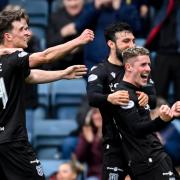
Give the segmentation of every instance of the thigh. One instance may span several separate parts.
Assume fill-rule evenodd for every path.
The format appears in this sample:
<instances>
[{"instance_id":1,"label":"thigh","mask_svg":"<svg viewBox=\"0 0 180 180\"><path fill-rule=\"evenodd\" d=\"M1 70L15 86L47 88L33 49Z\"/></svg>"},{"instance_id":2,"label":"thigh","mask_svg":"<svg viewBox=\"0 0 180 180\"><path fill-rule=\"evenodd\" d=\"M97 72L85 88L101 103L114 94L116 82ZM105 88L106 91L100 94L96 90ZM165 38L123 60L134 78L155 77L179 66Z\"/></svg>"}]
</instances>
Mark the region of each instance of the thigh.
<instances>
[{"instance_id":1,"label":"thigh","mask_svg":"<svg viewBox=\"0 0 180 180\"><path fill-rule=\"evenodd\" d=\"M176 180L176 177L175 176L173 167L171 159L170 159L168 155L167 157L160 161L158 165L151 170L151 171L140 175L132 179L135 180Z\"/></svg>"},{"instance_id":2,"label":"thigh","mask_svg":"<svg viewBox=\"0 0 180 180\"><path fill-rule=\"evenodd\" d=\"M103 180L124 180L125 176L126 176L126 172L124 168L124 163L122 151L121 147L114 147L108 144L107 143L104 147L103 152Z\"/></svg>"},{"instance_id":3,"label":"thigh","mask_svg":"<svg viewBox=\"0 0 180 180\"><path fill-rule=\"evenodd\" d=\"M7 143L0 145L0 156L1 166L5 176L7 180L43 180L45 179L44 176L41 165L34 152L30 144L26 141L17 141L19 142Z\"/></svg>"}]
</instances>

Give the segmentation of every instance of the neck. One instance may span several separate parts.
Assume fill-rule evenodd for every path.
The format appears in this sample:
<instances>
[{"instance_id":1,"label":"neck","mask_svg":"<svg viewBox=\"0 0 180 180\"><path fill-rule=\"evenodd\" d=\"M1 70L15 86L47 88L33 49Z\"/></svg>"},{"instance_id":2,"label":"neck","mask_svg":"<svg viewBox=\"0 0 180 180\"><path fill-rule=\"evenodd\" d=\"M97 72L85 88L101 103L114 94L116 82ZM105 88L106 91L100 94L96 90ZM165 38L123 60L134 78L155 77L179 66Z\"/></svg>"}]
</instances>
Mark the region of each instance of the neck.
<instances>
[{"instance_id":1,"label":"neck","mask_svg":"<svg viewBox=\"0 0 180 180\"><path fill-rule=\"evenodd\" d=\"M122 66L122 62L115 56L111 55L108 57L108 61L112 64Z\"/></svg>"},{"instance_id":2,"label":"neck","mask_svg":"<svg viewBox=\"0 0 180 180\"><path fill-rule=\"evenodd\" d=\"M133 77L129 74L125 73L123 79L123 81L127 82L139 88L140 86L135 83L134 78L135 77Z\"/></svg>"}]
</instances>

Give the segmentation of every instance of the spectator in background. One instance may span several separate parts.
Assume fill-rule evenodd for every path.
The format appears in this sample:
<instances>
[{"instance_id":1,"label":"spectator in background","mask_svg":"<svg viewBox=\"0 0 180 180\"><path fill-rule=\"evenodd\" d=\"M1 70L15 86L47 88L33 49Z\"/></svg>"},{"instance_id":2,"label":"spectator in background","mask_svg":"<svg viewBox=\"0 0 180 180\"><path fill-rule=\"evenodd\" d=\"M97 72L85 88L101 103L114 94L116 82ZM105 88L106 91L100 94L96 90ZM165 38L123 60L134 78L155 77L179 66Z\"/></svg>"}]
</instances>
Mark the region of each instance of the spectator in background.
<instances>
[{"instance_id":1,"label":"spectator in background","mask_svg":"<svg viewBox=\"0 0 180 180\"><path fill-rule=\"evenodd\" d=\"M147 34L148 34L150 27L150 9L148 0L126 0L126 4L130 5L134 5L137 9L140 17L141 24L141 28L140 32L139 32L137 37L140 38L146 38Z\"/></svg>"},{"instance_id":2,"label":"spectator in background","mask_svg":"<svg viewBox=\"0 0 180 180\"><path fill-rule=\"evenodd\" d=\"M82 167L81 168L78 164L77 165L75 161L67 161L69 162L65 162L59 165L58 171L54 173L50 176L49 180L77 180L78 178L78 176L82 171L83 170Z\"/></svg>"},{"instance_id":3,"label":"spectator in background","mask_svg":"<svg viewBox=\"0 0 180 180\"><path fill-rule=\"evenodd\" d=\"M154 69L154 77L153 79L155 80L156 84L157 95L162 97L167 100L168 100L168 91L170 83L172 80L174 87L174 94L173 101L176 101L180 99L180 73L179 69L180 65L180 1L178 0L164 0L159 11L159 12L153 22L153 27L150 32L147 39L146 44L146 46L148 49L156 51L157 53Z\"/></svg>"},{"instance_id":4,"label":"spectator in background","mask_svg":"<svg viewBox=\"0 0 180 180\"><path fill-rule=\"evenodd\" d=\"M79 110L77 114L76 119L78 127L77 129L72 131L69 136L65 137L62 145L61 152L61 158L64 159L71 159L71 157L75 150L78 142L78 138L81 131L81 129L84 124L85 119L86 115L90 108L90 107L88 103L87 97L85 96L82 100L82 102L79 108Z\"/></svg>"},{"instance_id":5,"label":"spectator in background","mask_svg":"<svg viewBox=\"0 0 180 180\"><path fill-rule=\"evenodd\" d=\"M50 18L49 24L47 32L47 43L48 47L56 45L60 43L63 43L68 41L78 36L76 35L69 35L63 30L64 26L71 22L74 22L80 14L83 8L84 4L84 0L63 0L63 7L59 7L56 12L53 12ZM48 65L43 66L44 68L49 69L55 70L59 69L63 69L67 67L68 66L76 64L82 64L83 54L83 52L81 48L79 48L70 54L69 54L63 58L63 62L59 63L59 62L52 63Z\"/></svg>"},{"instance_id":6,"label":"spectator in background","mask_svg":"<svg viewBox=\"0 0 180 180\"><path fill-rule=\"evenodd\" d=\"M135 6L130 4L131 5L127 4L125 0L118 0L114 1L110 0L95 0L91 3L87 3L81 14L74 23L71 23L64 27L64 31L70 35L72 35L80 32L86 28L89 27L89 28L94 30L95 34L95 38L93 42L86 46L85 45L84 52L84 62L88 68L91 68L93 65L98 63L105 59L108 55L108 49L104 36L104 29L109 25L115 22L122 21L126 22L131 25L132 28L136 36L139 32L141 27L139 14Z\"/></svg>"},{"instance_id":7,"label":"spectator in background","mask_svg":"<svg viewBox=\"0 0 180 180\"><path fill-rule=\"evenodd\" d=\"M79 138L77 147L76 148L75 154L78 160L87 164L88 169L87 174L87 180L101 180L102 176L101 174L102 170L102 118L100 113L98 109L96 108L91 108L86 117L84 126L82 127L82 131Z\"/></svg>"}]
</instances>

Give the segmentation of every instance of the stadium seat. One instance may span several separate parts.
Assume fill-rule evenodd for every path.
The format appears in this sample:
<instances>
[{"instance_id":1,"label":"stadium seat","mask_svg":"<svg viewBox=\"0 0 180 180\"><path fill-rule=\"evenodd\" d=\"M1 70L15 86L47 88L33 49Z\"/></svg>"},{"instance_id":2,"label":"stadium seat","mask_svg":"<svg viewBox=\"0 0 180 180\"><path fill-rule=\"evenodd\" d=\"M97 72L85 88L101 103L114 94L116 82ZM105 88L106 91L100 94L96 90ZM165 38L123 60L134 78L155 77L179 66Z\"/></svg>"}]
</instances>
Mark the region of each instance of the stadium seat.
<instances>
[{"instance_id":1,"label":"stadium seat","mask_svg":"<svg viewBox=\"0 0 180 180\"><path fill-rule=\"evenodd\" d=\"M46 27L48 23L48 2L45 0L9 0L9 4L18 5L19 5L26 10L30 18L30 25L37 26L39 26Z\"/></svg>"},{"instance_id":2,"label":"stadium seat","mask_svg":"<svg viewBox=\"0 0 180 180\"><path fill-rule=\"evenodd\" d=\"M138 46L142 46L142 48L145 44L145 39L143 38L137 38L136 41L136 45Z\"/></svg>"},{"instance_id":3,"label":"stadium seat","mask_svg":"<svg viewBox=\"0 0 180 180\"><path fill-rule=\"evenodd\" d=\"M51 83L47 83L43 84L39 84L37 85L38 99L38 108L36 109L35 116L37 118L44 117L44 112L45 114L45 116L48 117L48 115L51 105Z\"/></svg>"},{"instance_id":4,"label":"stadium seat","mask_svg":"<svg viewBox=\"0 0 180 180\"><path fill-rule=\"evenodd\" d=\"M44 50L46 47L46 33L44 28L36 26L32 26L31 24L30 28L35 36L40 40L40 50Z\"/></svg>"},{"instance_id":5,"label":"stadium seat","mask_svg":"<svg viewBox=\"0 0 180 180\"><path fill-rule=\"evenodd\" d=\"M78 79L74 80L63 80L55 82L52 83L52 104L54 111L55 117L62 118L69 118L69 117L74 119L76 116L77 111L82 101L82 99L86 94L86 83L84 79Z\"/></svg>"},{"instance_id":6,"label":"stadium seat","mask_svg":"<svg viewBox=\"0 0 180 180\"><path fill-rule=\"evenodd\" d=\"M72 130L73 130L77 129L77 125L76 121L72 120L66 120L48 119L38 119L40 120L35 120L34 123L33 145L37 153L40 149L49 148L54 148L52 147L58 148L58 149L60 153L61 147L61 145L63 142L64 137L68 136Z\"/></svg>"},{"instance_id":7,"label":"stadium seat","mask_svg":"<svg viewBox=\"0 0 180 180\"><path fill-rule=\"evenodd\" d=\"M59 8L63 6L62 1L60 0L53 0L51 6L51 13L53 13L57 11L58 9Z\"/></svg>"}]
</instances>

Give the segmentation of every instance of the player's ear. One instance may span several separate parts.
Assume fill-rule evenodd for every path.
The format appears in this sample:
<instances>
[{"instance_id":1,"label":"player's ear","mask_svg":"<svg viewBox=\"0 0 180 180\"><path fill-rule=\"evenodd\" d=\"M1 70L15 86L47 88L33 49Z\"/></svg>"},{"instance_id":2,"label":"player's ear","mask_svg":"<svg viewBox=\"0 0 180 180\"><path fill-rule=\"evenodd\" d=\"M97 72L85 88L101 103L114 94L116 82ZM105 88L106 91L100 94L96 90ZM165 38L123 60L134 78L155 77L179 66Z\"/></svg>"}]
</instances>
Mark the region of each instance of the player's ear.
<instances>
[{"instance_id":1,"label":"player's ear","mask_svg":"<svg viewBox=\"0 0 180 180\"><path fill-rule=\"evenodd\" d=\"M12 41L12 39L13 39L11 34L7 32L5 33L4 34L4 39L8 41Z\"/></svg>"},{"instance_id":2,"label":"player's ear","mask_svg":"<svg viewBox=\"0 0 180 180\"><path fill-rule=\"evenodd\" d=\"M115 47L115 43L113 41L109 40L108 39L107 45L111 48L109 49L113 49Z\"/></svg>"},{"instance_id":3,"label":"player's ear","mask_svg":"<svg viewBox=\"0 0 180 180\"><path fill-rule=\"evenodd\" d=\"M130 72L131 70L132 72L132 67L130 63L125 63L125 70Z\"/></svg>"}]
</instances>

